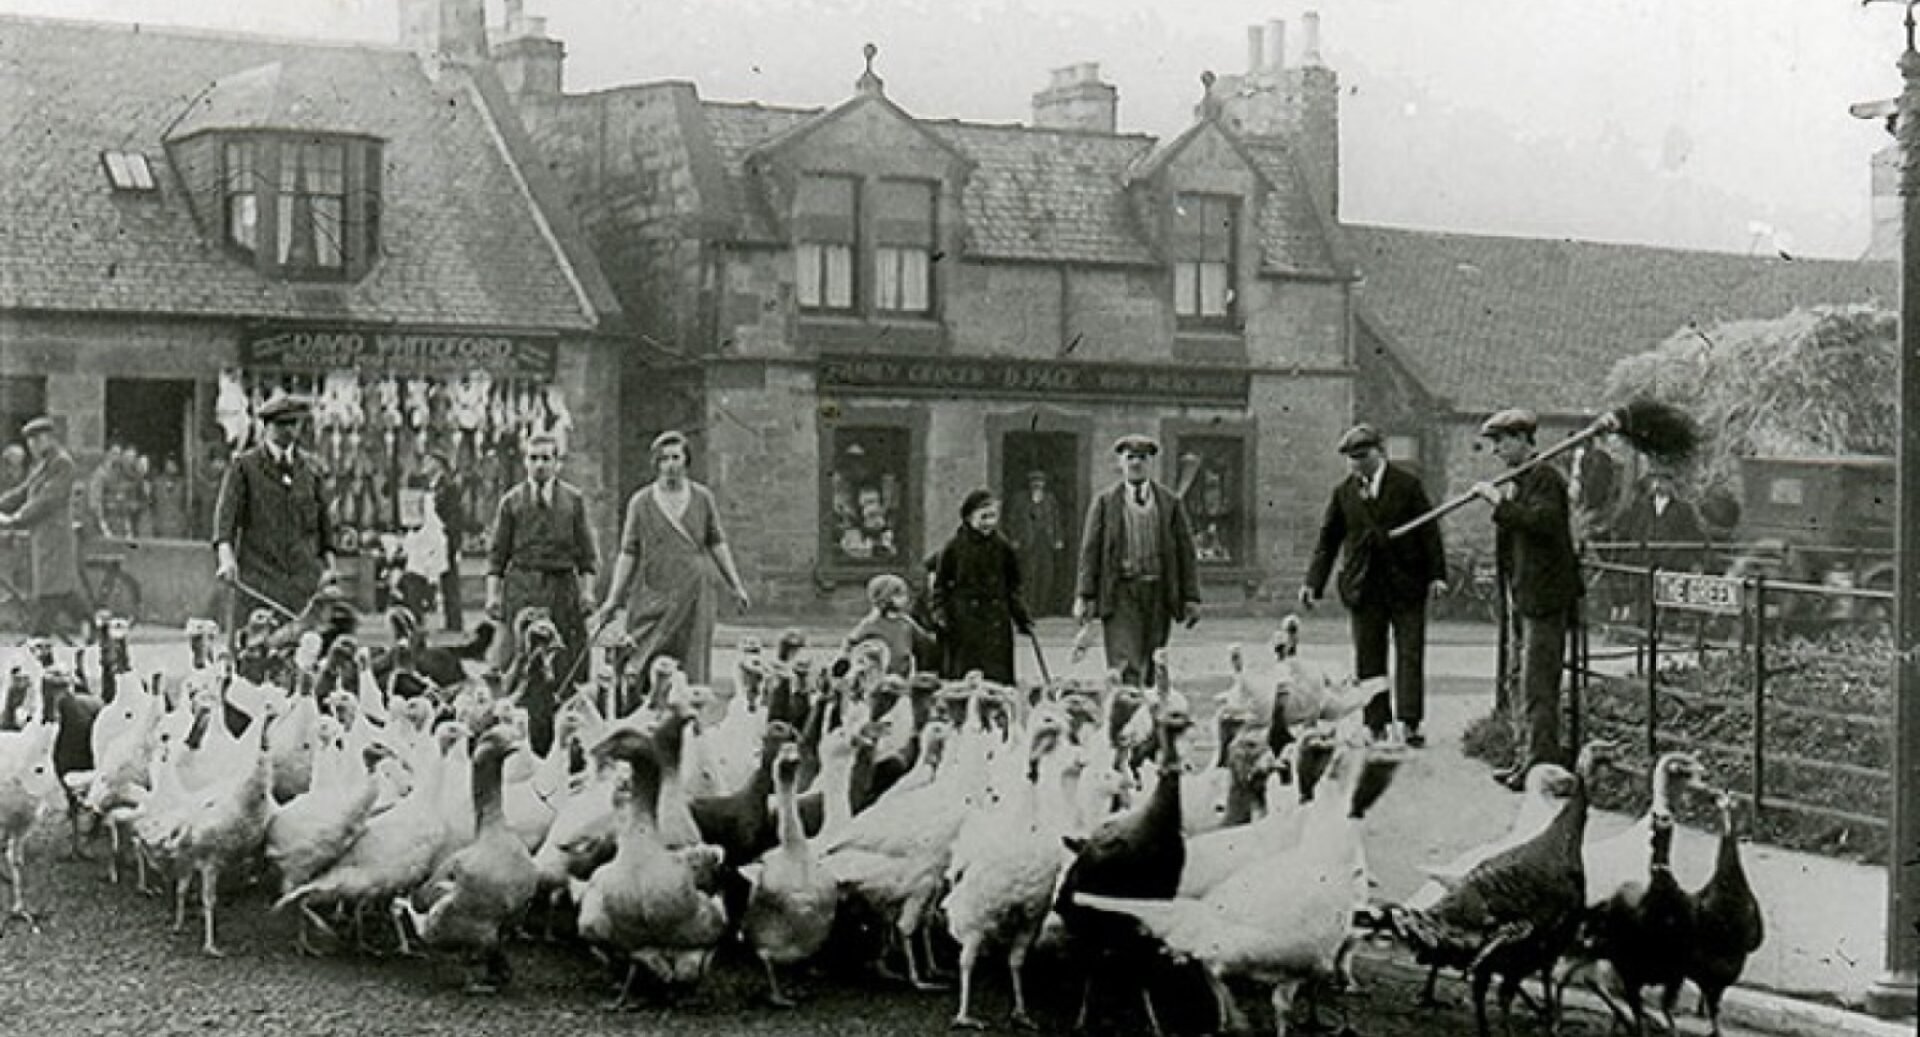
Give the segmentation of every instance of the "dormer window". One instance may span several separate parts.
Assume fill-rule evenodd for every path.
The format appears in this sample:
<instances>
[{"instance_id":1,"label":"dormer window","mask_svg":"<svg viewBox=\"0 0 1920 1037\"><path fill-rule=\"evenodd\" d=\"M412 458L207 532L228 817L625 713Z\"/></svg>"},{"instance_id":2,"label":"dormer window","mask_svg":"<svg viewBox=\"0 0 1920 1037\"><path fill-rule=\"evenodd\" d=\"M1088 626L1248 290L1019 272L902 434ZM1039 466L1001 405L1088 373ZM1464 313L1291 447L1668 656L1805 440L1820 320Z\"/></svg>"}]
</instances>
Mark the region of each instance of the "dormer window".
<instances>
[{"instance_id":1,"label":"dormer window","mask_svg":"<svg viewBox=\"0 0 1920 1037\"><path fill-rule=\"evenodd\" d=\"M151 192L158 188L148 158L142 152L102 151L102 159L111 186L117 191L136 192Z\"/></svg>"},{"instance_id":2,"label":"dormer window","mask_svg":"<svg viewBox=\"0 0 1920 1037\"><path fill-rule=\"evenodd\" d=\"M1171 239L1174 280L1175 311L1181 326L1198 327L1231 324L1235 314L1235 265L1238 200L1230 196L1183 194L1176 198Z\"/></svg>"},{"instance_id":3,"label":"dormer window","mask_svg":"<svg viewBox=\"0 0 1920 1037\"><path fill-rule=\"evenodd\" d=\"M288 278L330 280L363 275L379 251L380 143L364 138L258 133L229 136L223 141L222 210L224 241L252 257L262 269Z\"/></svg>"}]
</instances>

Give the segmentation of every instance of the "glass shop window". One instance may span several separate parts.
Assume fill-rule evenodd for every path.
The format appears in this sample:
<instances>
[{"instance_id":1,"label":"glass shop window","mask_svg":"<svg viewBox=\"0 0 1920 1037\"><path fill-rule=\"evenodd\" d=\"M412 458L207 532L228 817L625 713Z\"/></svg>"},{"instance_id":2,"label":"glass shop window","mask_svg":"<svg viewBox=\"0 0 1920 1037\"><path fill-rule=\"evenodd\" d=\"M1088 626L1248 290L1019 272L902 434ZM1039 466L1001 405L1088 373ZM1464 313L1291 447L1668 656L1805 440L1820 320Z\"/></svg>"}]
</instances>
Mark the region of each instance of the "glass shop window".
<instances>
[{"instance_id":1,"label":"glass shop window","mask_svg":"<svg viewBox=\"0 0 1920 1037\"><path fill-rule=\"evenodd\" d=\"M192 481L194 433L197 421L196 386L192 380L142 379L107 379L105 387L105 454L87 478L89 507L97 527L114 536L183 539L194 535L192 513L196 489L204 494L206 487L196 487Z\"/></svg>"},{"instance_id":2,"label":"glass shop window","mask_svg":"<svg viewBox=\"0 0 1920 1037\"><path fill-rule=\"evenodd\" d=\"M823 530L829 541L824 555L835 564L890 566L910 553L916 538L906 527L911 478L909 429L894 427L844 427L832 429Z\"/></svg>"},{"instance_id":3,"label":"glass shop window","mask_svg":"<svg viewBox=\"0 0 1920 1037\"><path fill-rule=\"evenodd\" d=\"M1246 450L1244 439L1232 436L1185 436L1179 440L1175 489L1184 502L1193 531L1198 559L1204 565L1246 565L1250 557L1248 538Z\"/></svg>"}]
</instances>

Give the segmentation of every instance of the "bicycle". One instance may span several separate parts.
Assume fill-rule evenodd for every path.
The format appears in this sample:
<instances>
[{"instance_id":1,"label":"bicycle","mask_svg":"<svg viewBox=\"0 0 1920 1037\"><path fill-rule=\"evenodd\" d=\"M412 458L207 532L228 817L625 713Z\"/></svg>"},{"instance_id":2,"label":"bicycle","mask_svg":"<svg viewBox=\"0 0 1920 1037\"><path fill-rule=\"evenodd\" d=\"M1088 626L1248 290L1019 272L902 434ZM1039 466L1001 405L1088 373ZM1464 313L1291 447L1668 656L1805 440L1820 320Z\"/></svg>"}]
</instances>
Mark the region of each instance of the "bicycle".
<instances>
[{"instance_id":1,"label":"bicycle","mask_svg":"<svg viewBox=\"0 0 1920 1037\"><path fill-rule=\"evenodd\" d=\"M140 622L143 597L142 589L137 580L124 570L125 553L121 552L99 552L83 556L80 567L81 592L90 614L105 613L133 624Z\"/></svg>"}]
</instances>

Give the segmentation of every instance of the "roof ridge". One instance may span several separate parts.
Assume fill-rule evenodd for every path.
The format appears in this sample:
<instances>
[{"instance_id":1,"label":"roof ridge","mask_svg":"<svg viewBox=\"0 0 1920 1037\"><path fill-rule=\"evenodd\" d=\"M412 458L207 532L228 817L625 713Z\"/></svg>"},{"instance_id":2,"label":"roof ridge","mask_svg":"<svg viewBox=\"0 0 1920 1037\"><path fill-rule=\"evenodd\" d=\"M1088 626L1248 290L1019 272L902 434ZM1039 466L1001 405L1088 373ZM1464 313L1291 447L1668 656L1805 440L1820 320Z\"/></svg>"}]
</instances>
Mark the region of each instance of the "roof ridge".
<instances>
[{"instance_id":1,"label":"roof ridge","mask_svg":"<svg viewBox=\"0 0 1920 1037\"><path fill-rule=\"evenodd\" d=\"M366 50L401 55L410 54L411 50L398 42L346 39L332 39L250 32L210 27L144 22L125 22L0 12L0 23L21 23L56 28L109 31L134 35L149 35L234 43L266 44L304 48Z\"/></svg>"},{"instance_id":2,"label":"roof ridge","mask_svg":"<svg viewBox=\"0 0 1920 1037\"><path fill-rule=\"evenodd\" d=\"M1157 135L1140 131L1129 131L1125 132L1097 130L1078 127L1044 127L1016 121L1008 122L983 122L954 117L933 118L915 117L925 125L982 130L1134 142L1152 142L1160 139Z\"/></svg>"},{"instance_id":3,"label":"roof ridge","mask_svg":"<svg viewBox=\"0 0 1920 1037\"><path fill-rule=\"evenodd\" d=\"M1895 261L1871 259L1865 256L1847 257L1794 256L1790 259L1770 254L1740 253L1721 250L1550 235L1505 234L1482 231L1467 231L1399 226L1342 221L1346 231L1362 233L1380 232L1436 239L1459 239L1535 245L1571 245L1586 248L1648 252L1691 257L1707 257L1767 265L1802 264L1828 264L1838 266L1854 266Z\"/></svg>"}]
</instances>

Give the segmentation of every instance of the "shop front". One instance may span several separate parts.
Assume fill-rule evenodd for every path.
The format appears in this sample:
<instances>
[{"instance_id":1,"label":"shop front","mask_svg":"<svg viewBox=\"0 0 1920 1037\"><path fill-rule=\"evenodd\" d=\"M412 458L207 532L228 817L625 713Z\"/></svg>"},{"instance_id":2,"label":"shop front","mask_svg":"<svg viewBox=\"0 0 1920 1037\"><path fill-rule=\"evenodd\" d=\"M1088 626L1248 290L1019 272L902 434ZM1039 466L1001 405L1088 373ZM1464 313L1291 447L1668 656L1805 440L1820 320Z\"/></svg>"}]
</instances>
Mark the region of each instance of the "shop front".
<instances>
[{"instance_id":1,"label":"shop front","mask_svg":"<svg viewBox=\"0 0 1920 1037\"><path fill-rule=\"evenodd\" d=\"M1249 415L1256 377L1245 368L1027 360L1010 358L863 355L823 358L788 389L767 389L770 399L811 400L817 474L811 523L793 523L775 501L805 497L790 465L728 465L729 530L750 573L766 581L774 598L828 596L838 606L857 608L866 579L884 571L922 580L925 560L955 531L959 503L975 488L990 488L1004 500L1002 529L1019 552L1029 605L1041 616L1070 612L1085 508L1116 476L1110 449L1113 440L1132 431L1153 434L1163 445L1157 477L1182 497L1193 521L1203 577L1215 600L1241 601L1273 566L1261 562L1261 539L1275 532L1258 511L1255 488L1263 482L1257 420ZM721 402L732 411L745 404L738 377ZM716 424L717 449L750 449ZM812 588L794 586L803 575L811 577Z\"/></svg>"}]
</instances>

